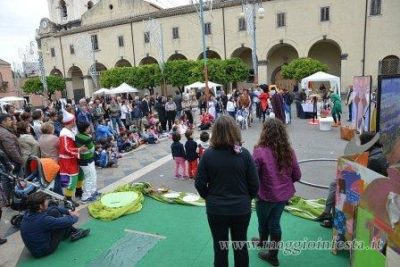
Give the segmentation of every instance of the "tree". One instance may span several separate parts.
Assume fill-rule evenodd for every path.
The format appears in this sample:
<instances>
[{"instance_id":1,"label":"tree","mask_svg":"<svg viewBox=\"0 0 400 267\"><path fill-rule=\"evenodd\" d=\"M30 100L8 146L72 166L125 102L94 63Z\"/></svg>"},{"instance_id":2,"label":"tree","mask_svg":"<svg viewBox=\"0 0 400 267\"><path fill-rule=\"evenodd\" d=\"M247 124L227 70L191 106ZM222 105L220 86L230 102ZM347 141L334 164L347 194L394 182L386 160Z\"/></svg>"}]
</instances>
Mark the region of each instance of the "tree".
<instances>
[{"instance_id":1,"label":"tree","mask_svg":"<svg viewBox=\"0 0 400 267\"><path fill-rule=\"evenodd\" d=\"M173 61L169 61L165 63L164 72L164 76L167 83L173 86L177 86L181 93L184 91L184 86L192 83L195 79L193 73L194 71L196 74L196 68L197 62L190 60L175 60Z\"/></svg>"},{"instance_id":2,"label":"tree","mask_svg":"<svg viewBox=\"0 0 400 267\"><path fill-rule=\"evenodd\" d=\"M154 87L155 87L160 84L160 83L162 79L162 74L160 68L158 64L150 64L148 65L143 65L136 68L136 73L135 71L136 76L134 79L134 86L139 88L142 89L149 89L151 95L152 94L154 93Z\"/></svg>"},{"instance_id":3,"label":"tree","mask_svg":"<svg viewBox=\"0 0 400 267\"><path fill-rule=\"evenodd\" d=\"M208 76L209 80L218 83L223 84L227 84L231 82L235 82L242 81L246 80L249 74L247 65L241 60L237 58L225 60L215 59L211 59L207 61ZM192 75L194 80L204 80L204 75L203 71L204 67L204 62L205 61L201 60L197 62Z\"/></svg>"},{"instance_id":4,"label":"tree","mask_svg":"<svg viewBox=\"0 0 400 267\"><path fill-rule=\"evenodd\" d=\"M47 86L48 91L47 92L47 96L49 100L51 100L51 96L57 91L63 91L65 88L65 79L59 76L51 75L50 76L46 76ZM42 82L41 82L39 77L36 77L28 79L22 87L24 93L31 94L39 94L43 95L44 93L44 88Z\"/></svg>"},{"instance_id":5,"label":"tree","mask_svg":"<svg viewBox=\"0 0 400 267\"><path fill-rule=\"evenodd\" d=\"M297 81L298 82L302 80L302 79L311 75L319 71L323 71L324 72L328 71L328 66L315 59L309 58L299 58L292 61L287 65L282 66L282 76L286 79L293 79Z\"/></svg>"}]
</instances>

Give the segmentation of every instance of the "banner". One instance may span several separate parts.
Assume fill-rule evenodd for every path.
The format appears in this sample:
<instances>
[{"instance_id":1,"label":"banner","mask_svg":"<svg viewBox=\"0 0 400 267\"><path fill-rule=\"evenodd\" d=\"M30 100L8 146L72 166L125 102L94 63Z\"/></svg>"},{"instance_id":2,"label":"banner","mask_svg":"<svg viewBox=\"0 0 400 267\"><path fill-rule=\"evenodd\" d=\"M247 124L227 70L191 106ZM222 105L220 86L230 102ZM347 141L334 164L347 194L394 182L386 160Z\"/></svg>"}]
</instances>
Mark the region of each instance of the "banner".
<instances>
[{"instance_id":1,"label":"banner","mask_svg":"<svg viewBox=\"0 0 400 267\"><path fill-rule=\"evenodd\" d=\"M370 105L371 83L372 81L371 76L357 76L353 78L353 103L352 114L353 122L357 131L361 133L365 131L369 131L370 117Z\"/></svg>"},{"instance_id":2,"label":"banner","mask_svg":"<svg viewBox=\"0 0 400 267\"><path fill-rule=\"evenodd\" d=\"M393 149L398 147L396 144L400 136L400 90L400 75L395 75L393 76L379 76L378 80L377 119L377 129L381 134L381 142L383 146L383 150L386 155L392 152Z\"/></svg>"}]
</instances>

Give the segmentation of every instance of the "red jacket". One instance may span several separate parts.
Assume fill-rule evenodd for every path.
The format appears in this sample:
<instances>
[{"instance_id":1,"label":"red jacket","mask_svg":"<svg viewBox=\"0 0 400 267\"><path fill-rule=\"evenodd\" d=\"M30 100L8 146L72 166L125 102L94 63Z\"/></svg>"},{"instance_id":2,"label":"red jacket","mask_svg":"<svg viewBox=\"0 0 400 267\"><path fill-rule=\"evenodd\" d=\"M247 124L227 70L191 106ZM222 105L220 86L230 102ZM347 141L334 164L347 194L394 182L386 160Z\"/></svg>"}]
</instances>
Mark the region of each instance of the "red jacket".
<instances>
[{"instance_id":1,"label":"red jacket","mask_svg":"<svg viewBox=\"0 0 400 267\"><path fill-rule=\"evenodd\" d=\"M75 143L75 136L73 132L67 128L63 128L60 134L59 151L59 155L60 175L64 175L73 176L78 175L79 171L78 160L80 155Z\"/></svg>"},{"instance_id":2,"label":"red jacket","mask_svg":"<svg viewBox=\"0 0 400 267\"><path fill-rule=\"evenodd\" d=\"M264 92L260 94L259 98L260 100L261 110L264 111L268 109L268 104L269 94Z\"/></svg>"}]
</instances>

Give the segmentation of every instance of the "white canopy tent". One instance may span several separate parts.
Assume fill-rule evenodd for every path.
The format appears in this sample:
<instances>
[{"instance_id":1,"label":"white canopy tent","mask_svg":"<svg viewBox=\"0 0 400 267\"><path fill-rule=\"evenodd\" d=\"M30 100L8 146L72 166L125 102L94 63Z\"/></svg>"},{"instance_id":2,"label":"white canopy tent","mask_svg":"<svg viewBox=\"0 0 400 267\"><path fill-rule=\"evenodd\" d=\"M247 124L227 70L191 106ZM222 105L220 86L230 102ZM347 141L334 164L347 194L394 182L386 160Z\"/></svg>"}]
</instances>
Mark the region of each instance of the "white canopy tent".
<instances>
[{"instance_id":1,"label":"white canopy tent","mask_svg":"<svg viewBox=\"0 0 400 267\"><path fill-rule=\"evenodd\" d=\"M190 91L190 89L202 89L206 87L206 84L201 82L195 82L195 83L185 86L185 93L189 93ZM218 84L211 81L208 81L208 85L209 89L213 90L214 96L218 95L217 94L217 87L220 87L221 89L219 90L222 90L222 86L221 84Z\"/></svg>"},{"instance_id":2,"label":"white canopy tent","mask_svg":"<svg viewBox=\"0 0 400 267\"><path fill-rule=\"evenodd\" d=\"M111 90L108 89L106 88L102 88L98 90L93 93L93 95L99 95L107 93L107 92Z\"/></svg>"},{"instance_id":3,"label":"white canopy tent","mask_svg":"<svg viewBox=\"0 0 400 267\"><path fill-rule=\"evenodd\" d=\"M22 97L10 96L6 96L8 97L4 97L0 99L0 102L13 102L22 101L26 101L26 99Z\"/></svg>"},{"instance_id":4,"label":"white canopy tent","mask_svg":"<svg viewBox=\"0 0 400 267\"><path fill-rule=\"evenodd\" d=\"M110 95L116 94L133 93L138 93L139 91L139 90L125 83L122 83L121 85L113 89L107 91L105 94Z\"/></svg>"},{"instance_id":5,"label":"white canopy tent","mask_svg":"<svg viewBox=\"0 0 400 267\"><path fill-rule=\"evenodd\" d=\"M340 78L336 76L323 72L317 72L301 80L301 87L304 88L309 89L309 83L316 82L329 82L330 84L330 89L331 87L334 91L334 92L340 95L341 90L340 89Z\"/></svg>"}]
</instances>

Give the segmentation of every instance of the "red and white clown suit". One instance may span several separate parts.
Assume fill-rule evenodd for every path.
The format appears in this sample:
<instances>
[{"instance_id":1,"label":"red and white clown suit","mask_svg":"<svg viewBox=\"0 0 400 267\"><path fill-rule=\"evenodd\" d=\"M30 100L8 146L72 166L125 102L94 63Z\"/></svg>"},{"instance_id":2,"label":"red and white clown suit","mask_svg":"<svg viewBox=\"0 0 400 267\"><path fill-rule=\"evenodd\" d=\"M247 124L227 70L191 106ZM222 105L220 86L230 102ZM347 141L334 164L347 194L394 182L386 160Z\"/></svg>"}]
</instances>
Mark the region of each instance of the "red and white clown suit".
<instances>
[{"instance_id":1,"label":"red and white clown suit","mask_svg":"<svg viewBox=\"0 0 400 267\"><path fill-rule=\"evenodd\" d=\"M80 156L79 151L75 143L75 136L76 132L72 131L76 125L75 122L75 117L73 114L69 113L63 109L63 122L65 127L61 130L59 140L59 160L60 170L61 184L64 189L64 194L67 199L71 200L73 194L77 188L82 188L82 181L78 181L79 167L78 160Z\"/></svg>"}]
</instances>

